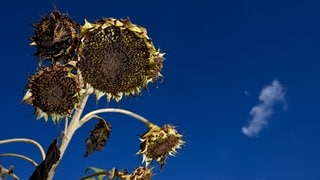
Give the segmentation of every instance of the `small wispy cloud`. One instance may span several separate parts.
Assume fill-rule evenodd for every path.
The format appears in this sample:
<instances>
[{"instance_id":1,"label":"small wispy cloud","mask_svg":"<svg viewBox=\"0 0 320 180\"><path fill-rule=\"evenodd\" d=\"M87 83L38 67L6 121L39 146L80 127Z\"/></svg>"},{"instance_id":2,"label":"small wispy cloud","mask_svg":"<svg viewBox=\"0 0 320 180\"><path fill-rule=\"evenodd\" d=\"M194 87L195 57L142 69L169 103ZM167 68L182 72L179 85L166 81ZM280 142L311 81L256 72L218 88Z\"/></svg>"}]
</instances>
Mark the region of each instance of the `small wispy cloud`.
<instances>
[{"instance_id":1,"label":"small wispy cloud","mask_svg":"<svg viewBox=\"0 0 320 180\"><path fill-rule=\"evenodd\" d=\"M253 107L250 112L251 120L250 120L248 125L243 127L242 128L242 133L247 136L251 137L255 136L264 128L268 125L268 120L271 116L273 113L274 109L274 105L280 102L285 102L285 97L284 88L280 83L280 82L276 80L272 80L274 81L269 85L262 89L262 90L259 96L259 101L260 99L261 103Z\"/></svg>"}]
</instances>

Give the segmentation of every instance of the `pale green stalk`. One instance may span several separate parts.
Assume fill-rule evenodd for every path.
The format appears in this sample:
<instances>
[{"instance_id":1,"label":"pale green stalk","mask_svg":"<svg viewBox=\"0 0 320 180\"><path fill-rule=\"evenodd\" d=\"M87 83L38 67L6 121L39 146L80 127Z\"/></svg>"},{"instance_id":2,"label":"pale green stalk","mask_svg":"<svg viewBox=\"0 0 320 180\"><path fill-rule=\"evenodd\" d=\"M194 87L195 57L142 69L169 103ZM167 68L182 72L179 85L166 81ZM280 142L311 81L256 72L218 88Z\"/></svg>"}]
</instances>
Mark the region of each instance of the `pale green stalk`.
<instances>
[{"instance_id":1,"label":"pale green stalk","mask_svg":"<svg viewBox=\"0 0 320 180\"><path fill-rule=\"evenodd\" d=\"M31 139L25 138L14 138L10 139L0 140L0 144L13 143L19 142L23 142L30 143L34 145L39 149L43 160L45 159L46 155L46 154L42 146L36 141Z\"/></svg>"},{"instance_id":2,"label":"pale green stalk","mask_svg":"<svg viewBox=\"0 0 320 180\"><path fill-rule=\"evenodd\" d=\"M3 156L8 156L20 158L29 162L34 166L37 167L38 165L34 160L26 156L20 154L10 153L2 153L1 155L0 153L0 157Z\"/></svg>"},{"instance_id":3,"label":"pale green stalk","mask_svg":"<svg viewBox=\"0 0 320 180\"><path fill-rule=\"evenodd\" d=\"M102 108L104 109L100 109L92 111L86 114L80 121L80 126L81 126L91 119L94 115L101 113L118 113L127 115L133 117L133 118L138 120L143 123L149 128L154 125L145 118L137 114L127 110L116 108Z\"/></svg>"},{"instance_id":4,"label":"pale green stalk","mask_svg":"<svg viewBox=\"0 0 320 180\"><path fill-rule=\"evenodd\" d=\"M52 180L58 166L62 159L67 147L69 144L74 134L79 127L79 120L82 113L84 109L89 96L89 94L86 94L82 100L82 101L79 108L76 110L71 120L70 124L66 130L65 131L59 148L60 152L60 157L58 161L53 165L48 174L48 180Z\"/></svg>"}]
</instances>

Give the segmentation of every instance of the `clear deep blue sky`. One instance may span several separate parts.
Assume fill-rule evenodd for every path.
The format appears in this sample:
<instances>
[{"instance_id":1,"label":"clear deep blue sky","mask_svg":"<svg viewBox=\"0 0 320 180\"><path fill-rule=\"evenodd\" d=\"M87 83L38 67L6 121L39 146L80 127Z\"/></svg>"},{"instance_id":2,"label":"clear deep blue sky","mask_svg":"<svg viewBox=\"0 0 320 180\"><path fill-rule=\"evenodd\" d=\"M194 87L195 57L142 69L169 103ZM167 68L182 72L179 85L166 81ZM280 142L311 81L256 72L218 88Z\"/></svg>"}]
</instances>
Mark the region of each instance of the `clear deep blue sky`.
<instances>
[{"instance_id":1,"label":"clear deep blue sky","mask_svg":"<svg viewBox=\"0 0 320 180\"><path fill-rule=\"evenodd\" d=\"M38 59L32 55L36 49L28 46L28 38L33 34L31 24L39 21L42 15L48 15L55 4L61 12L67 13L82 25L85 18L92 22L102 17L130 18L132 22L146 27L155 45L166 53L163 72L164 80L157 88L151 83L149 93L144 92L142 98L125 99L119 104L111 103L109 107L118 107L130 110L142 115L158 125L169 123L177 126L187 143L175 158L169 158L163 172L156 166L155 170L157 174L153 179L250 180L320 180L320 116L319 112L320 90L320 2L316 0L278 0L258 1L254 0L194 1L108 1L104 0L76 1L10 1L6 0L1 2L0 13L1 20L0 37L1 57L0 76L2 80L0 93L1 107L0 139L16 137L27 137L37 140L46 148L63 129L63 124L56 126L51 122L37 121L33 113L33 106L19 103L23 96L28 77L34 74ZM56 174L55 179L78 179L84 175L85 168L90 165L106 169L117 168L126 168L130 171L141 162L141 157L135 155L139 147L138 135L143 133L147 129L140 123L123 115L105 114L105 119L109 120L113 127L113 131L104 151L95 153L85 160L82 156L85 151L84 141L95 122L90 122L76 133ZM40 163L40 155L36 148L28 144L16 144L0 145L0 153L8 152L21 153L32 157ZM23 179L27 179L34 169L31 165L19 159L0 157L0 163L6 166L14 164L16 173ZM103 99L97 104L92 97L86 111L104 107L106 103ZM251 128L257 130L253 136L249 136L242 132L243 127ZM259 97L263 89L269 92L264 99ZM281 94L274 94L277 87Z\"/></svg>"}]
</instances>

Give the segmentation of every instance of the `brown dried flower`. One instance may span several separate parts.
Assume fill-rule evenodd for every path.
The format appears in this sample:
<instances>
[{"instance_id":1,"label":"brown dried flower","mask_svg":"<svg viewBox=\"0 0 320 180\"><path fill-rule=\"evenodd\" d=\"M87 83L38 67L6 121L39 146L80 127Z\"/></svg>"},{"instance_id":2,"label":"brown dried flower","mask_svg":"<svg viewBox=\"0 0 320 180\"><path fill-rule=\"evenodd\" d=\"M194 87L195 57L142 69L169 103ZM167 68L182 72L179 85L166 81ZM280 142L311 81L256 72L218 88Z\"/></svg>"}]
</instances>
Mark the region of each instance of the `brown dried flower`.
<instances>
[{"instance_id":1,"label":"brown dried flower","mask_svg":"<svg viewBox=\"0 0 320 180\"><path fill-rule=\"evenodd\" d=\"M80 85L78 81L78 77L70 72L69 68L62 66L55 66L51 68L46 68L37 72L37 73L29 78L29 82L26 87L27 91L23 101L34 106L36 115L37 115L38 119L44 117L47 121L49 114L54 122L58 122L63 117L71 115L73 109L78 105L80 98Z\"/></svg>"},{"instance_id":2,"label":"brown dried flower","mask_svg":"<svg viewBox=\"0 0 320 180\"><path fill-rule=\"evenodd\" d=\"M169 125L165 125L161 128L155 125L153 125L148 131L140 137L141 144L140 145L140 150L136 153L138 154L142 154L143 156L143 162L146 162L147 167L151 161L155 160L159 162L161 168L163 168L165 161L169 155L174 156L176 153L176 149L179 149L185 143L182 139L182 135L178 133L174 126Z\"/></svg>"},{"instance_id":3,"label":"brown dried flower","mask_svg":"<svg viewBox=\"0 0 320 180\"><path fill-rule=\"evenodd\" d=\"M132 180L151 180L152 176L153 176L152 169L148 167L144 167L141 166L137 167L135 171L131 173L129 179Z\"/></svg>"},{"instance_id":4,"label":"brown dried flower","mask_svg":"<svg viewBox=\"0 0 320 180\"><path fill-rule=\"evenodd\" d=\"M78 66L85 82L89 83L93 88L98 99L106 94L108 101L114 99L119 102L124 94L127 96L141 94L141 89L146 88L149 82L155 82L159 76L161 76L160 72L162 68L163 58L164 54L157 51L147 35L146 29L140 26L133 24L127 19L121 19L119 20L112 18L102 19L93 24L85 21L85 25L81 27L80 44L78 53L79 55L79 59Z\"/></svg>"},{"instance_id":5,"label":"brown dried flower","mask_svg":"<svg viewBox=\"0 0 320 180\"><path fill-rule=\"evenodd\" d=\"M53 64L60 62L66 62L70 60L75 54L75 50L78 46L78 31L79 25L74 21L67 15L61 13L57 10L53 10L49 16L43 16L41 21L37 24L33 25L35 29L34 34L31 38L31 45L36 46L37 50L35 54L40 60L44 59L48 59Z\"/></svg>"}]
</instances>

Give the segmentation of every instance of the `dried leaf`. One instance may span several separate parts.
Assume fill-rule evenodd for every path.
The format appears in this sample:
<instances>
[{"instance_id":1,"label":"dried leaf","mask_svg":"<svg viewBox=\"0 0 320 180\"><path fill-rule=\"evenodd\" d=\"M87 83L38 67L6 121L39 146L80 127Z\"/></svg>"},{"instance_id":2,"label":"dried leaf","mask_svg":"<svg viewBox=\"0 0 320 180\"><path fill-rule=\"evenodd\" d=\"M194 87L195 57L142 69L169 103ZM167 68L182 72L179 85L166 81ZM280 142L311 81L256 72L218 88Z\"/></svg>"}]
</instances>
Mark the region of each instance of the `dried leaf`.
<instances>
[{"instance_id":1,"label":"dried leaf","mask_svg":"<svg viewBox=\"0 0 320 180\"><path fill-rule=\"evenodd\" d=\"M81 180L96 180L96 176L98 179L99 180L103 180L104 177L108 176L108 180L113 180L117 179L126 180L130 180L127 178L130 178L130 174L129 176L128 173L126 169L122 170L119 170L115 168L111 169L110 171L94 167L87 167L85 171L86 174L89 170L94 171L94 173L80 179Z\"/></svg>"},{"instance_id":2,"label":"dried leaf","mask_svg":"<svg viewBox=\"0 0 320 180\"><path fill-rule=\"evenodd\" d=\"M57 146L57 139L55 139L50 145L46 153L46 157L44 161L42 161L40 165L36 167L36 168L29 180L36 180L43 179L47 179L48 175L49 172L54 164L59 160L60 156L60 152Z\"/></svg>"},{"instance_id":3,"label":"dried leaf","mask_svg":"<svg viewBox=\"0 0 320 180\"><path fill-rule=\"evenodd\" d=\"M104 176L105 178L108 173L109 172L105 172L107 171L105 170L93 167L87 167L85 171L86 174L89 170L95 171L93 172L96 174L100 174L96 176L99 178L97 179L99 180L103 180ZM82 180L96 180L96 178L94 177L90 177L86 178L82 178Z\"/></svg>"},{"instance_id":4,"label":"dried leaf","mask_svg":"<svg viewBox=\"0 0 320 180\"><path fill-rule=\"evenodd\" d=\"M110 135L111 131L111 125L102 118L97 116L96 116L98 119L98 121L95 126L93 130L90 131L90 135L89 136L86 140L85 142L86 146L86 151L84 155L84 157L87 157L95 151L102 151Z\"/></svg>"}]
</instances>

